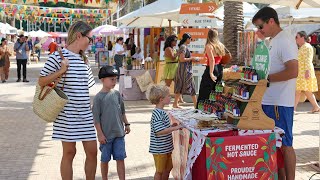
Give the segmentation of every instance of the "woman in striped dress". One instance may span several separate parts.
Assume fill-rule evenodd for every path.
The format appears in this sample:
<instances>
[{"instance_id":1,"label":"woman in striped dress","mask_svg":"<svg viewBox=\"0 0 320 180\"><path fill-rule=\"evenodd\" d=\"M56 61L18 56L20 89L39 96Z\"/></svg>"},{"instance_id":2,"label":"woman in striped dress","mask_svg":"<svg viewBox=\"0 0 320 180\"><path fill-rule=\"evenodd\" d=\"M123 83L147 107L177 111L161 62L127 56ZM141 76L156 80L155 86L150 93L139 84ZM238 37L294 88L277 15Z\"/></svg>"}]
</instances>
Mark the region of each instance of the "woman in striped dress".
<instances>
[{"instance_id":1,"label":"woman in striped dress","mask_svg":"<svg viewBox=\"0 0 320 180\"><path fill-rule=\"evenodd\" d=\"M58 88L62 88L64 83L63 90L69 99L63 110L61 111L53 125L53 139L62 141L63 153L60 169L62 179L73 179L72 163L76 152L76 142L82 142L86 155L85 167L86 179L89 180L93 180L95 177L97 161L97 150L96 135L93 121L93 117L90 104L89 89L95 84L93 77L92 72L87 59L84 53L88 46L93 41L91 32L92 28L87 24L81 21L78 21L71 26L68 32L67 47L62 50L62 54L66 59L62 60L58 52L55 52L50 56L40 74L39 83L40 86L44 86L52 82L60 76L63 75L57 86Z\"/></svg>"},{"instance_id":2,"label":"woman in striped dress","mask_svg":"<svg viewBox=\"0 0 320 180\"><path fill-rule=\"evenodd\" d=\"M195 88L195 84L193 79L192 66L192 62L197 62L197 58L195 58L191 57L191 54L187 47L188 43L189 45L191 41L191 35L187 33L183 34L182 39L179 44L179 62L178 67L174 81L175 85L174 87L175 99L173 104L173 108L179 108L178 103L179 98L183 95L191 95L193 103L195 108L197 103Z\"/></svg>"}]
</instances>

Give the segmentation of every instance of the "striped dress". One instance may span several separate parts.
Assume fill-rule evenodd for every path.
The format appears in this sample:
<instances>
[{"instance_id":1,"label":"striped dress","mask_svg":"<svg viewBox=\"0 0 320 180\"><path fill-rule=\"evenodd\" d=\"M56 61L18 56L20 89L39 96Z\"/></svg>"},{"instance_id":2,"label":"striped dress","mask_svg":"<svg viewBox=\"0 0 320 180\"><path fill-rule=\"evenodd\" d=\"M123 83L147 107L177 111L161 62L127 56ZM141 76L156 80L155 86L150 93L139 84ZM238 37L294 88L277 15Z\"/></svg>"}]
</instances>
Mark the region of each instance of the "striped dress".
<instances>
[{"instance_id":1,"label":"striped dress","mask_svg":"<svg viewBox=\"0 0 320 180\"><path fill-rule=\"evenodd\" d=\"M157 109L153 109L151 120L150 142L150 145L149 152L153 154L167 154L172 152L173 150L173 144L172 133L167 134L159 136L156 136L156 132L157 133L165 129L170 127L170 120L168 115L164 110L155 108Z\"/></svg>"},{"instance_id":2,"label":"striped dress","mask_svg":"<svg viewBox=\"0 0 320 180\"><path fill-rule=\"evenodd\" d=\"M69 59L69 65L68 69L66 73L66 77L63 76L57 86L60 89L63 85L64 80L65 82L63 90L68 97L69 101L59 115L53 125L53 132L52 139L68 142L87 141L96 140L96 135L93 120L92 112L90 107L90 103L89 88L93 86L95 82L92 73L90 66L84 63L84 62L79 54L76 54L66 49L63 49L62 52L65 58ZM61 58L58 52L53 53L55 54L50 55L44 67L40 73L40 76L47 76L55 72L60 69L61 65L60 66Z\"/></svg>"},{"instance_id":3,"label":"striped dress","mask_svg":"<svg viewBox=\"0 0 320 180\"><path fill-rule=\"evenodd\" d=\"M195 84L193 79L192 66L192 62L190 61L186 62L179 62L178 67L175 78L174 79L174 93L177 94L188 95L192 95L190 96L196 95L195 88ZM181 53L185 54L185 58L190 58L191 56L191 54L186 45L181 45L178 53L180 54Z\"/></svg>"}]
</instances>

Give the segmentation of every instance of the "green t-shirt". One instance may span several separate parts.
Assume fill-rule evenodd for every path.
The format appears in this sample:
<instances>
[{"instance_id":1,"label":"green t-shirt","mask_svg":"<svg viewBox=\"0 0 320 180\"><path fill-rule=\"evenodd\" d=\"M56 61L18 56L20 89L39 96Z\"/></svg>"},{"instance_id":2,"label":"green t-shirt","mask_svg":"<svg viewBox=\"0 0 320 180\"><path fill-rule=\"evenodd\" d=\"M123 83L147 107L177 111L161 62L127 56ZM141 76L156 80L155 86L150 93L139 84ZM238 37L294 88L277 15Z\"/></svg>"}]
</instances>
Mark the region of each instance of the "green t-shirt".
<instances>
[{"instance_id":1,"label":"green t-shirt","mask_svg":"<svg viewBox=\"0 0 320 180\"><path fill-rule=\"evenodd\" d=\"M100 123L103 132L107 139L107 140L110 139L118 137L123 137L125 134L123 120L121 116L125 114L125 110L123 100L119 92L115 90L111 90L110 92L99 92L95 97L93 103L93 108L92 108L95 124Z\"/></svg>"}]
</instances>

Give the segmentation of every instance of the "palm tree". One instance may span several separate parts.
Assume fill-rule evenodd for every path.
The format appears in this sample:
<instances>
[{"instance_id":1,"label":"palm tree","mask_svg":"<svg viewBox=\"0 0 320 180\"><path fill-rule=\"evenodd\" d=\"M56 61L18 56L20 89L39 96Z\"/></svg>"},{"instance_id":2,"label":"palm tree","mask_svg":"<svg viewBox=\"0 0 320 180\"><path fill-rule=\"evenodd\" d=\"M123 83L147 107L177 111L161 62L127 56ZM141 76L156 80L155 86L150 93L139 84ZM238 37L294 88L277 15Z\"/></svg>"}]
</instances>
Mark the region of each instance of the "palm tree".
<instances>
[{"instance_id":1,"label":"palm tree","mask_svg":"<svg viewBox=\"0 0 320 180\"><path fill-rule=\"evenodd\" d=\"M242 31L244 30L243 23L244 18L243 17L243 3L241 2L235 2L228 1L224 2L224 26L223 31L224 43L226 47L231 53L233 58L231 62L231 64L235 64L242 65L245 63L243 62L239 62L237 57L238 53L238 31Z\"/></svg>"}]
</instances>

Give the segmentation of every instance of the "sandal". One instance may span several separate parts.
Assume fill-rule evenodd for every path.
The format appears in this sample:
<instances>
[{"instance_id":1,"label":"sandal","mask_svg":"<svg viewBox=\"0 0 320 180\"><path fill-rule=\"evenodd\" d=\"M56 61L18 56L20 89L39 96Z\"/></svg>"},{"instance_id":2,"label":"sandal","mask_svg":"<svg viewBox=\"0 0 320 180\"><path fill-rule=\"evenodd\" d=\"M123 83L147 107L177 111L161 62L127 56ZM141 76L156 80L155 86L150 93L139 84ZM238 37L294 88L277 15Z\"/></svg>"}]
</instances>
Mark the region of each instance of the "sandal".
<instances>
[{"instance_id":1,"label":"sandal","mask_svg":"<svg viewBox=\"0 0 320 180\"><path fill-rule=\"evenodd\" d=\"M307 112L311 114L320 113L320 109L315 109L317 110L313 110L309 112Z\"/></svg>"}]
</instances>

